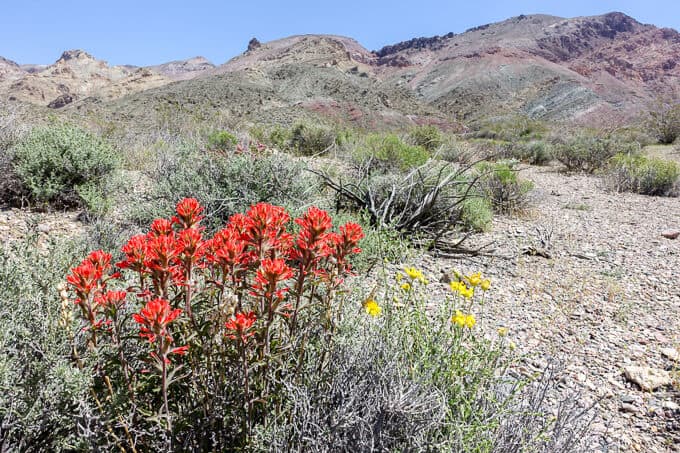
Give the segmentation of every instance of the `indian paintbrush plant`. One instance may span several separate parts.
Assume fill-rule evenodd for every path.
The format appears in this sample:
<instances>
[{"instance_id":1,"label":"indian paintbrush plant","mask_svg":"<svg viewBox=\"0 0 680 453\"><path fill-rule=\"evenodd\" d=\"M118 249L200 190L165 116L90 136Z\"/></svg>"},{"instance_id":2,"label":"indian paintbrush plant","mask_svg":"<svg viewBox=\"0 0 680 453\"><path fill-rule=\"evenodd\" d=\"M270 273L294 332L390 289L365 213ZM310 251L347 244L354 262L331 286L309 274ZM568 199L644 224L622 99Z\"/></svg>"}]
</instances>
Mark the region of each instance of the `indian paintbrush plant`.
<instances>
[{"instance_id":1,"label":"indian paintbrush plant","mask_svg":"<svg viewBox=\"0 0 680 453\"><path fill-rule=\"evenodd\" d=\"M360 252L358 244L363 235L360 225L349 222L335 231L329 213L314 207L293 221L284 208L264 203L255 204L244 214L234 214L224 228L207 238L201 225L203 208L194 198L180 200L171 219L155 219L147 233L131 237L122 248L122 260L114 264L112 255L101 250L90 253L67 277L67 297L73 301L79 314L70 326L74 329L72 355L75 366L90 371L94 379L91 391L108 439L120 448L134 450L141 445L186 450L247 445L254 426L265 426L285 408L276 389L284 379L296 379L308 340L321 337L329 349L341 307L338 295L350 270L349 257ZM70 305L64 305L64 326L70 324ZM323 370L330 355L324 354L318 368ZM150 439L158 432L160 440Z\"/></svg>"}]
</instances>

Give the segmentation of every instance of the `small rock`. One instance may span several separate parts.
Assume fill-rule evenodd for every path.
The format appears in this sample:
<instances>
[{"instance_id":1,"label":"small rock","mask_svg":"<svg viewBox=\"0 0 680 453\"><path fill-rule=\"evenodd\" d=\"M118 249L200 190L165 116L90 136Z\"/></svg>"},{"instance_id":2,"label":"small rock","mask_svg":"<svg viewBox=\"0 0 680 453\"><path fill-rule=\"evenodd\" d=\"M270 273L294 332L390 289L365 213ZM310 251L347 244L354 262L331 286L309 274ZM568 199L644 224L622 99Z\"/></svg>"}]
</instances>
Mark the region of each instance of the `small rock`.
<instances>
[{"instance_id":1,"label":"small rock","mask_svg":"<svg viewBox=\"0 0 680 453\"><path fill-rule=\"evenodd\" d=\"M680 360L680 354L677 349L673 348L661 348L660 351L662 355L670 359L671 360L676 361Z\"/></svg>"},{"instance_id":2,"label":"small rock","mask_svg":"<svg viewBox=\"0 0 680 453\"><path fill-rule=\"evenodd\" d=\"M629 404L635 402L636 400L635 396L629 394L625 394L621 396L621 402L623 403L627 403Z\"/></svg>"},{"instance_id":3,"label":"small rock","mask_svg":"<svg viewBox=\"0 0 680 453\"><path fill-rule=\"evenodd\" d=\"M624 368L624 373L627 379L632 382L637 384L643 390L649 391L671 384L672 380L669 372L664 370L647 367L637 366L629 366Z\"/></svg>"},{"instance_id":4,"label":"small rock","mask_svg":"<svg viewBox=\"0 0 680 453\"><path fill-rule=\"evenodd\" d=\"M665 401L663 402L662 403L662 408L673 411L680 409L680 405L672 401Z\"/></svg>"},{"instance_id":5,"label":"small rock","mask_svg":"<svg viewBox=\"0 0 680 453\"><path fill-rule=\"evenodd\" d=\"M51 226L48 224L41 224L36 227L37 231L41 233L49 233L51 230Z\"/></svg>"},{"instance_id":6,"label":"small rock","mask_svg":"<svg viewBox=\"0 0 680 453\"><path fill-rule=\"evenodd\" d=\"M672 240L678 238L679 235L680 237L680 230L665 230L660 234L664 237Z\"/></svg>"}]
</instances>

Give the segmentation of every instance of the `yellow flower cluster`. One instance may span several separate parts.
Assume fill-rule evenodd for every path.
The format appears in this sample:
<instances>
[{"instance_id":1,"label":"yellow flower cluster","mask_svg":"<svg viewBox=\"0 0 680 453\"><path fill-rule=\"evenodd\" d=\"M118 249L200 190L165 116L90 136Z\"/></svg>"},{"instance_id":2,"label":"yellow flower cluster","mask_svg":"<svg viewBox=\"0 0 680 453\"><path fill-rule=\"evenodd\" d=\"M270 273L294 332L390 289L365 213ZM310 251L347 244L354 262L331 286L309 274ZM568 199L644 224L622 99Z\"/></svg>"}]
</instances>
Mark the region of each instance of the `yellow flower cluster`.
<instances>
[{"instance_id":1,"label":"yellow flower cluster","mask_svg":"<svg viewBox=\"0 0 680 453\"><path fill-rule=\"evenodd\" d=\"M473 314L464 314L460 311L456 309L456 313L451 317L451 322L461 327L465 327L470 329L476 324L476 320Z\"/></svg>"},{"instance_id":2,"label":"yellow flower cluster","mask_svg":"<svg viewBox=\"0 0 680 453\"><path fill-rule=\"evenodd\" d=\"M451 290L455 293L459 293L462 296L468 299L474 295L474 287L468 287L465 283L461 281L451 282L450 285Z\"/></svg>"},{"instance_id":3,"label":"yellow flower cluster","mask_svg":"<svg viewBox=\"0 0 680 453\"><path fill-rule=\"evenodd\" d=\"M368 298L364 303L364 307L367 313L368 314L372 317L377 317L381 315L382 309L376 301L371 298Z\"/></svg>"},{"instance_id":4,"label":"yellow flower cluster","mask_svg":"<svg viewBox=\"0 0 680 453\"><path fill-rule=\"evenodd\" d=\"M425 278L423 273L419 270L414 267L406 267L405 266L404 271L409 278L413 281L418 281L423 284L426 285L428 284L428 280Z\"/></svg>"}]
</instances>

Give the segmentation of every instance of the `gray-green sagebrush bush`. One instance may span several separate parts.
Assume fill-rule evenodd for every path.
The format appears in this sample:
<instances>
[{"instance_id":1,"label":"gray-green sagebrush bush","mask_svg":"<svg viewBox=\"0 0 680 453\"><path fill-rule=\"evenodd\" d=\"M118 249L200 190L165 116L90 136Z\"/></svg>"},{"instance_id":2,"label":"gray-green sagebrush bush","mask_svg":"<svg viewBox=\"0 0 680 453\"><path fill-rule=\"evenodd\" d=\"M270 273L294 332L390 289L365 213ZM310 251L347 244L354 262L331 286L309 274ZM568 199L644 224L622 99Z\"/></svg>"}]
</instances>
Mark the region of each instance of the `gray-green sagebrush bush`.
<instances>
[{"instance_id":1,"label":"gray-green sagebrush bush","mask_svg":"<svg viewBox=\"0 0 680 453\"><path fill-rule=\"evenodd\" d=\"M500 161L495 163L489 162L483 162L475 166L479 176L477 189L481 194L493 207L495 211L505 213L521 210L527 203L527 195L533 187L532 182L518 178L518 172L515 161Z\"/></svg>"},{"instance_id":2,"label":"gray-green sagebrush bush","mask_svg":"<svg viewBox=\"0 0 680 453\"><path fill-rule=\"evenodd\" d=\"M550 452L586 451L583 447L593 410L570 406L554 418L545 397L555 390L549 371L536 380L515 377L509 368L518 359L508 352L508 340L501 335L491 341L474 329L455 325L451 317L460 307L451 300L441 301L430 313L424 308L430 301L421 281L403 276L400 284L409 283L408 292L394 282L384 291L379 290L362 303L357 294L344 302L345 314L337 328L327 367L321 370L318 366L323 349L311 343L306 349L307 358L299 380L285 382L281 390L287 402L287 413L267 426L258 428L255 451L327 452L344 451Z\"/></svg>"},{"instance_id":3,"label":"gray-green sagebrush bush","mask_svg":"<svg viewBox=\"0 0 680 453\"><path fill-rule=\"evenodd\" d=\"M119 166L119 160L110 145L100 138L91 133L70 125L60 125L36 128L19 141L13 149L12 162L14 171L30 195L31 201L40 205L49 205L57 207L83 207L97 211L103 203L104 195L101 189L102 181Z\"/></svg>"},{"instance_id":4,"label":"gray-green sagebrush bush","mask_svg":"<svg viewBox=\"0 0 680 453\"><path fill-rule=\"evenodd\" d=\"M620 141L616 137L601 135L586 131L584 131L574 136L566 139L557 139L554 145L554 157L563 164L568 171L579 171L587 173L593 173L604 167L613 156L619 153L634 153L639 151L639 144Z\"/></svg>"},{"instance_id":5,"label":"gray-green sagebrush bush","mask_svg":"<svg viewBox=\"0 0 680 453\"><path fill-rule=\"evenodd\" d=\"M141 225L147 224L153 219L171 214L177 201L184 197L197 198L205 208L209 223L214 227L222 226L232 214L244 211L254 203L263 202L303 209L312 203L324 205L319 191L320 185L315 176L306 172L304 162L283 153L256 153L246 152L238 154L207 153L190 144L168 145L159 152L155 168L147 174L153 184L147 199L137 202L129 210L132 220Z\"/></svg>"},{"instance_id":6,"label":"gray-green sagebrush bush","mask_svg":"<svg viewBox=\"0 0 680 453\"><path fill-rule=\"evenodd\" d=\"M37 248L37 237L33 236L26 241L3 246L0 250L0 297L2 301L0 308L0 451L71 451L92 449L83 433L96 418L89 401L87 392L91 377L72 366L70 340L66 329L60 326L61 304L57 287L73 261L84 249L73 244L51 244L44 250Z\"/></svg>"}]
</instances>

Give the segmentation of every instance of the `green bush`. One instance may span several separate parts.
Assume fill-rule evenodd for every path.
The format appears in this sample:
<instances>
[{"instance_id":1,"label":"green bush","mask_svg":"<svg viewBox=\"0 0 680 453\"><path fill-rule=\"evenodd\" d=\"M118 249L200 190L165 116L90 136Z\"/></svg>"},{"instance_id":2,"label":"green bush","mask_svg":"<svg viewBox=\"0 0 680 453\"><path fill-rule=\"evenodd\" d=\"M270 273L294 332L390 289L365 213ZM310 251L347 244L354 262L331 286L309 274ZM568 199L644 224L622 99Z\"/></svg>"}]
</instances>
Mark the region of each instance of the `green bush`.
<instances>
[{"instance_id":1,"label":"green bush","mask_svg":"<svg viewBox=\"0 0 680 453\"><path fill-rule=\"evenodd\" d=\"M627 191L647 195L665 196L673 194L680 177L680 166L674 162L660 159L647 157L643 155L617 154L609 162L605 175L605 179L610 187L617 191Z\"/></svg>"},{"instance_id":2,"label":"green bush","mask_svg":"<svg viewBox=\"0 0 680 453\"><path fill-rule=\"evenodd\" d=\"M30 194L32 201L57 207L79 207L92 208L104 198L101 188L103 182L119 165L119 161L112 148L102 139L88 132L69 125L61 125L34 129L14 147L13 165L17 175Z\"/></svg>"},{"instance_id":3,"label":"green bush","mask_svg":"<svg viewBox=\"0 0 680 453\"><path fill-rule=\"evenodd\" d=\"M676 102L667 102L659 101L650 109L646 124L650 131L660 144L672 144L680 135L680 103Z\"/></svg>"},{"instance_id":4,"label":"green bush","mask_svg":"<svg viewBox=\"0 0 680 453\"><path fill-rule=\"evenodd\" d=\"M246 210L250 205L261 201L287 206L304 208L314 200L319 204L325 204L319 193L320 184L314 176L306 171L304 163L284 153L276 153L227 155L202 152L191 144L168 145L159 152L155 168L148 173L148 179L153 182L148 198L136 201L128 211L130 220L139 225L146 225L154 218L171 214L178 199L185 197L197 198L205 207L210 227L219 227L233 214Z\"/></svg>"},{"instance_id":5,"label":"green bush","mask_svg":"<svg viewBox=\"0 0 680 453\"><path fill-rule=\"evenodd\" d=\"M404 142L396 134L370 134L364 139L363 143L359 143L353 153L353 159L362 167L369 167L369 172L375 172L384 173L394 171L406 171L424 164L429 159L430 155L426 149L420 146L410 145Z\"/></svg>"},{"instance_id":6,"label":"green bush","mask_svg":"<svg viewBox=\"0 0 680 453\"><path fill-rule=\"evenodd\" d=\"M524 207L527 201L527 195L533 187L533 182L519 179L514 161L501 161L496 163L488 162L483 162L477 165L476 169L479 173L479 190L489 201L492 205L495 211L504 213L520 210Z\"/></svg>"},{"instance_id":7,"label":"green bush","mask_svg":"<svg viewBox=\"0 0 680 453\"><path fill-rule=\"evenodd\" d=\"M325 127L300 123L294 126L290 134L290 145L295 152L305 156L309 156L320 155L324 153L336 143L336 134L332 129Z\"/></svg>"},{"instance_id":8,"label":"green bush","mask_svg":"<svg viewBox=\"0 0 680 453\"><path fill-rule=\"evenodd\" d=\"M443 143L443 137L441 131L436 126L430 125L423 125L425 126L420 126L413 129L409 132L409 139L415 146L420 146L430 152L431 152L439 148Z\"/></svg>"},{"instance_id":9,"label":"green bush","mask_svg":"<svg viewBox=\"0 0 680 453\"><path fill-rule=\"evenodd\" d=\"M553 158L551 145L541 140L533 140L533 141L522 143L518 143L513 146L509 157L514 158L532 165L547 165Z\"/></svg>"},{"instance_id":10,"label":"green bush","mask_svg":"<svg viewBox=\"0 0 680 453\"><path fill-rule=\"evenodd\" d=\"M487 231L490 229L493 219L493 207L489 199L482 197L470 197L462 203L461 221L466 230L476 232L482 232Z\"/></svg>"},{"instance_id":11,"label":"green bush","mask_svg":"<svg viewBox=\"0 0 680 453\"><path fill-rule=\"evenodd\" d=\"M228 151L234 148L238 141L236 137L232 134L226 131L221 130L212 132L208 137L207 142L208 149L214 151Z\"/></svg>"},{"instance_id":12,"label":"green bush","mask_svg":"<svg viewBox=\"0 0 680 453\"><path fill-rule=\"evenodd\" d=\"M554 147L554 152L555 158L565 165L568 171L580 171L588 173L593 173L606 165L609 159L618 153L634 152L639 149L639 145L632 143L625 143L607 136L601 136L585 132L565 140L558 141Z\"/></svg>"}]
</instances>

